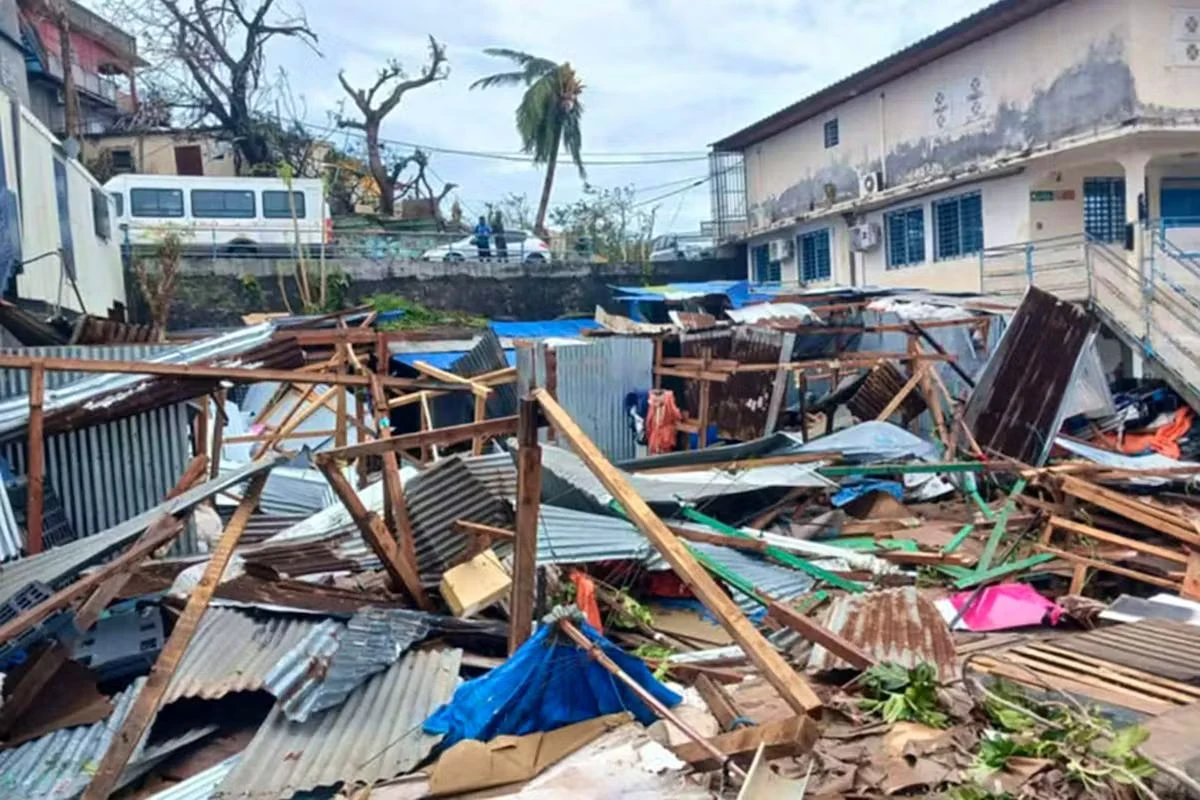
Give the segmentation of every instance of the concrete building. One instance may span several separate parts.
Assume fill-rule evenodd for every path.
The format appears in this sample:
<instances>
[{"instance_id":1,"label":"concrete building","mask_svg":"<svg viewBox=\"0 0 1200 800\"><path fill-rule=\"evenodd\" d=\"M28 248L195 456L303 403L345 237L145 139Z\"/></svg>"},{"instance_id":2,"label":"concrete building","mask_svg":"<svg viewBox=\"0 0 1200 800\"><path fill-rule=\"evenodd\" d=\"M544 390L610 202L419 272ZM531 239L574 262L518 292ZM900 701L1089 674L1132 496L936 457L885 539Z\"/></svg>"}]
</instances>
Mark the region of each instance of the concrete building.
<instances>
[{"instance_id":1,"label":"concrete building","mask_svg":"<svg viewBox=\"0 0 1200 800\"><path fill-rule=\"evenodd\" d=\"M147 64L138 57L136 41L134 37L73 0L67 0L73 75L80 102L80 133L93 134L108 131L120 117L133 111L138 106L134 69ZM43 13L41 5L19 1L21 42L24 48L28 96L18 93L19 97L51 131L60 136L66 131L62 60L58 24ZM8 0L0 0L0 30L5 28Z\"/></svg>"},{"instance_id":2,"label":"concrete building","mask_svg":"<svg viewBox=\"0 0 1200 800\"><path fill-rule=\"evenodd\" d=\"M187 175L233 177L237 175L236 161L232 145L219 129L202 129L180 130L147 130L139 133L117 130L94 135L85 135L83 139L83 159L85 163L104 162L112 174L136 173L162 175Z\"/></svg>"},{"instance_id":3,"label":"concrete building","mask_svg":"<svg viewBox=\"0 0 1200 800\"><path fill-rule=\"evenodd\" d=\"M746 243L750 279L811 287L830 285L883 285L973 291L986 289L989 254L1029 267L1048 247L1026 242L1089 237L1140 270L1148 232L1160 231L1167 243L1186 253L1200 252L1200 0L1003 0L712 145L713 219L723 239Z\"/></svg>"}]
</instances>

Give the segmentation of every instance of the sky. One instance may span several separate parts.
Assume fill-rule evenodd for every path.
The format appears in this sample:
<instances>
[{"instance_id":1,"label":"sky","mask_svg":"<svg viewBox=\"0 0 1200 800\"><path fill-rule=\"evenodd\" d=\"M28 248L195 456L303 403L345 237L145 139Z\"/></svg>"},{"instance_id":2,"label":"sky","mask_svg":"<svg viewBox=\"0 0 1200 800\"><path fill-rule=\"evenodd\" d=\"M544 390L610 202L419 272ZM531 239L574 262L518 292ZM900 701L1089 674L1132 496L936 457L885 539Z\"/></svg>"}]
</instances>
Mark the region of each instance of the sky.
<instances>
[{"instance_id":1,"label":"sky","mask_svg":"<svg viewBox=\"0 0 1200 800\"><path fill-rule=\"evenodd\" d=\"M513 123L521 89L469 90L470 84L482 76L509 68L509 62L487 56L483 48L501 46L571 63L584 83L583 154L614 160L621 154L670 153L666 155L631 155L623 160L697 159L620 166L593 164L587 180L601 187L634 185L644 209L656 208L656 232L694 232L710 215L709 185L690 186L707 176L707 145L985 6L985 0L517 0L276 0L280 8L302 9L319 38L320 56L295 42L275 39L265 52L269 71L283 67L294 92L303 97L308 120L321 125L345 97L336 76L342 68L353 86L366 85L389 58L397 58L414 74L426 58L429 34L447 46L450 78L408 93L383 126L384 138L455 150L517 153L521 145ZM460 184L456 195L467 214L478 215L486 204L512 192L526 194L535 205L541 189L542 169L524 162L433 153L431 165L435 178ZM577 171L560 164L551 206L578 198L583 185Z\"/></svg>"}]
</instances>

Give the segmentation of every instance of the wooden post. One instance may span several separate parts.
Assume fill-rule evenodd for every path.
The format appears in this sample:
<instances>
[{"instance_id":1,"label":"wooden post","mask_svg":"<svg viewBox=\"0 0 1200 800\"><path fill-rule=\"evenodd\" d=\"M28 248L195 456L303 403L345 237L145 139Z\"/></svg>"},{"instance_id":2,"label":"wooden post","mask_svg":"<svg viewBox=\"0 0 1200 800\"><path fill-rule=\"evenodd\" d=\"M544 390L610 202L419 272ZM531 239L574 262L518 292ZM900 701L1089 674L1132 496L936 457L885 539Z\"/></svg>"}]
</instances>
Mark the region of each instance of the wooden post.
<instances>
[{"instance_id":1,"label":"wooden post","mask_svg":"<svg viewBox=\"0 0 1200 800\"><path fill-rule=\"evenodd\" d=\"M221 456L224 444L224 431L227 420L225 409L226 389L218 389L214 394L212 399L216 406L215 425L213 436L212 450L209 459L210 478L214 479L219 476Z\"/></svg>"},{"instance_id":2,"label":"wooden post","mask_svg":"<svg viewBox=\"0 0 1200 800\"><path fill-rule=\"evenodd\" d=\"M807 414L807 396L808 380L807 373L800 369L796 374L799 397L799 410L801 430L800 433L802 443L807 443L809 439L808 433Z\"/></svg>"},{"instance_id":3,"label":"wooden post","mask_svg":"<svg viewBox=\"0 0 1200 800\"><path fill-rule=\"evenodd\" d=\"M430 431L434 430L434 426L431 409L427 393L422 392L420 402L422 421L422 431L426 430ZM422 447L422 460L428 462L431 456L435 460L440 458L438 447L435 444L427 447Z\"/></svg>"},{"instance_id":4,"label":"wooden post","mask_svg":"<svg viewBox=\"0 0 1200 800\"><path fill-rule=\"evenodd\" d=\"M482 396L476 395L474 402L474 423L478 424L486 421L487 413L487 398ZM484 444L484 437L480 436L476 436L473 440L472 447L472 454L476 456L482 455Z\"/></svg>"},{"instance_id":5,"label":"wooden post","mask_svg":"<svg viewBox=\"0 0 1200 800\"><path fill-rule=\"evenodd\" d=\"M210 424L210 412L208 399L206 395L200 405L200 410L197 416L193 433L194 439L193 456L204 456L206 466L208 459L208 444Z\"/></svg>"},{"instance_id":6,"label":"wooden post","mask_svg":"<svg viewBox=\"0 0 1200 800\"><path fill-rule=\"evenodd\" d=\"M402 557L399 546L377 514L368 510L335 464L331 462L318 462L318 466L345 507L365 540L382 562L395 587L407 590L424 610L432 611L433 607L424 592L416 569Z\"/></svg>"},{"instance_id":7,"label":"wooden post","mask_svg":"<svg viewBox=\"0 0 1200 800\"><path fill-rule=\"evenodd\" d=\"M698 449L705 449L708 444L708 433L710 414L711 392L711 382L702 378L699 390L699 414ZM702 353L702 365L700 369L701 374L709 371L712 353L711 348L703 348Z\"/></svg>"},{"instance_id":8,"label":"wooden post","mask_svg":"<svg viewBox=\"0 0 1200 800\"><path fill-rule=\"evenodd\" d=\"M383 467L383 478L385 490L385 523L390 523L400 547L400 557L405 563L405 572L411 575L418 575L417 579L404 581L405 588L412 594L422 609L433 610L433 604L427 596L419 579L419 572L415 546L415 535L408 512L400 476L398 458L395 450L384 452L380 457ZM376 379L372 384L372 401L377 417L376 424L382 438L386 439L391 437L390 414L382 384Z\"/></svg>"},{"instance_id":9,"label":"wooden post","mask_svg":"<svg viewBox=\"0 0 1200 800\"><path fill-rule=\"evenodd\" d=\"M571 418L544 389L533 392L546 416L610 493L628 517L653 543L675 572L714 615L765 677L793 709L802 714L819 709L823 702L802 678L763 637L736 604L697 561L688 549L673 534Z\"/></svg>"},{"instance_id":10,"label":"wooden post","mask_svg":"<svg viewBox=\"0 0 1200 800\"><path fill-rule=\"evenodd\" d=\"M359 434L359 441L363 440L364 433L367 429L365 421L365 392L355 391L355 414L356 424ZM366 458L357 458L355 462L358 478L358 485L360 489L366 486L368 482L368 467Z\"/></svg>"},{"instance_id":11,"label":"wooden post","mask_svg":"<svg viewBox=\"0 0 1200 800\"><path fill-rule=\"evenodd\" d=\"M655 339L654 362L653 366L654 386L654 390L661 390L662 386L662 375L659 371L663 366L664 341L662 335L657 335Z\"/></svg>"},{"instance_id":12,"label":"wooden post","mask_svg":"<svg viewBox=\"0 0 1200 800\"><path fill-rule=\"evenodd\" d=\"M348 443L348 431L347 427L348 419L348 413L346 389L343 387L336 387L335 418L335 447L345 447ZM339 366L339 372L345 368Z\"/></svg>"},{"instance_id":13,"label":"wooden post","mask_svg":"<svg viewBox=\"0 0 1200 800\"><path fill-rule=\"evenodd\" d=\"M225 530L217 547L211 555L201 581L191 592L184 610L156 661L145 684L134 700L133 706L112 741L83 796L84 800L104 800L110 796L134 751L152 722L173 676L189 645L251 516L256 507L269 473L263 473L254 477Z\"/></svg>"},{"instance_id":14,"label":"wooden post","mask_svg":"<svg viewBox=\"0 0 1200 800\"><path fill-rule=\"evenodd\" d=\"M538 439L538 403L533 397L527 396L520 399L518 419L518 503L516 511L516 531L510 606L509 649L510 655L532 635L532 621L535 590L537 539L541 492L541 451Z\"/></svg>"},{"instance_id":15,"label":"wooden post","mask_svg":"<svg viewBox=\"0 0 1200 800\"><path fill-rule=\"evenodd\" d=\"M35 362L30 372L28 461L27 468L27 505L26 510L27 532L27 553L33 555L43 551L44 476L45 472L44 453L44 416L45 368L41 362Z\"/></svg>"}]
</instances>

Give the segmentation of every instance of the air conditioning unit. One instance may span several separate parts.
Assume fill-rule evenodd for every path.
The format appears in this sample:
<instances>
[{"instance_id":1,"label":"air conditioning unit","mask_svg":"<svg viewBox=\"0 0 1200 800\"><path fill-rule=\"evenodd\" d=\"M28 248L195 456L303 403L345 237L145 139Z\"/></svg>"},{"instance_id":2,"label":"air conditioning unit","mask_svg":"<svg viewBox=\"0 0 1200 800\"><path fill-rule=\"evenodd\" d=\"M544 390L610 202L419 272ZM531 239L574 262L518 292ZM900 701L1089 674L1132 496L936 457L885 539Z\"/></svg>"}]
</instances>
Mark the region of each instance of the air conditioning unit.
<instances>
[{"instance_id":1,"label":"air conditioning unit","mask_svg":"<svg viewBox=\"0 0 1200 800\"><path fill-rule=\"evenodd\" d=\"M882 171L877 170L873 171L865 171L859 173L859 193L860 197L868 197L877 193L883 189L883 175Z\"/></svg>"},{"instance_id":2,"label":"air conditioning unit","mask_svg":"<svg viewBox=\"0 0 1200 800\"><path fill-rule=\"evenodd\" d=\"M852 247L855 252L865 252L873 250L881 244L881 227L875 223L869 222L856 225L850 228Z\"/></svg>"},{"instance_id":3,"label":"air conditioning unit","mask_svg":"<svg viewBox=\"0 0 1200 800\"><path fill-rule=\"evenodd\" d=\"M791 239L783 238L785 239L776 239L769 242L769 259L772 261L783 261L791 257L792 253L792 243Z\"/></svg>"}]
</instances>

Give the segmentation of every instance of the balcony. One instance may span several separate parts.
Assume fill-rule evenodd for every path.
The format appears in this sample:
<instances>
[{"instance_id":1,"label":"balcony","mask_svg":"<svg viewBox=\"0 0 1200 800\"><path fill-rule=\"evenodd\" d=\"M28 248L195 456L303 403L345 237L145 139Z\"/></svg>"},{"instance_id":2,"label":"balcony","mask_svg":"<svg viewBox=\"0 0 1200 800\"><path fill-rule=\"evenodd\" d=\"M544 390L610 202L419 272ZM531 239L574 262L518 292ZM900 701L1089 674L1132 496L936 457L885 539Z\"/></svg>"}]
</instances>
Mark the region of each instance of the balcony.
<instances>
[{"instance_id":1,"label":"balcony","mask_svg":"<svg viewBox=\"0 0 1200 800\"><path fill-rule=\"evenodd\" d=\"M114 79L94 73L84 71L77 63L71 66L77 91L85 92L93 97L116 106L118 98L118 84ZM62 81L64 76L61 58L54 53L47 53L47 65L50 76Z\"/></svg>"}]
</instances>

